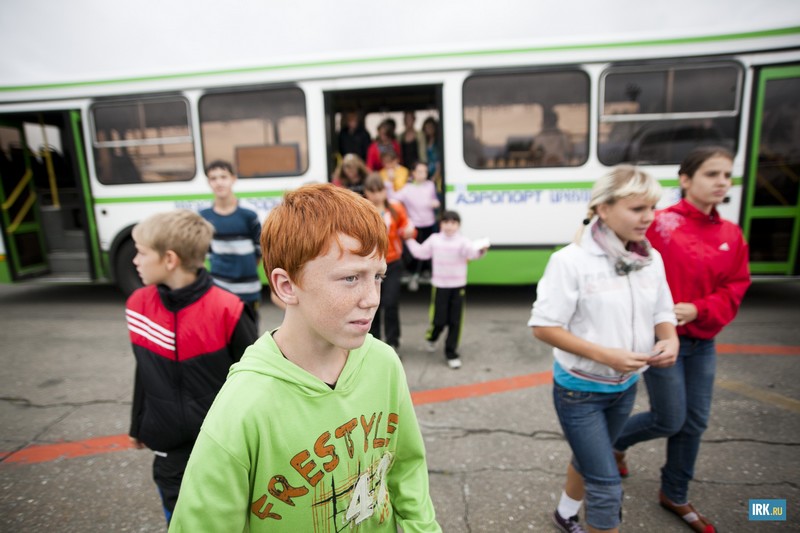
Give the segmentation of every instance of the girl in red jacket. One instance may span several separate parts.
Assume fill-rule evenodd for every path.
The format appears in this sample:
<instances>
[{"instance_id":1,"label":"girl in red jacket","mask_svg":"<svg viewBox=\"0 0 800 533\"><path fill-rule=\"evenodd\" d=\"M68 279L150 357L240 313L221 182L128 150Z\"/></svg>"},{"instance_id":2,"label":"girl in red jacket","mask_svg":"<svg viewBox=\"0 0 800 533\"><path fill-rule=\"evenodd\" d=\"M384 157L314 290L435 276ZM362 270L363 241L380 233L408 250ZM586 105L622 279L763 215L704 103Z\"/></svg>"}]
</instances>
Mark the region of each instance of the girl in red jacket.
<instances>
[{"instance_id":1,"label":"girl in red jacket","mask_svg":"<svg viewBox=\"0 0 800 533\"><path fill-rule=\"evenodd\" d=\"M681 164L679 171L682 201L658 213L647 233L647 238L663 257L668 281L675 305L680 345L678 360L673 367L651 368L644 374L651 406L651 411L634 415L628 420L615 444L615 454L621 476L626 476L625 450L636 443L667 436L667 460L662 469L659 501L664 508L681 517L695 532L712 533L717 530L688 502L688 486L693 474L701 437L707 426L710 412L716 361L714 338L735 316L750 282L748 263L748 248L737 225L721 218L716 208L724 200L731 185L733 154L721 147L701 147L691 152Z\"/></svg>"}]
</instances>

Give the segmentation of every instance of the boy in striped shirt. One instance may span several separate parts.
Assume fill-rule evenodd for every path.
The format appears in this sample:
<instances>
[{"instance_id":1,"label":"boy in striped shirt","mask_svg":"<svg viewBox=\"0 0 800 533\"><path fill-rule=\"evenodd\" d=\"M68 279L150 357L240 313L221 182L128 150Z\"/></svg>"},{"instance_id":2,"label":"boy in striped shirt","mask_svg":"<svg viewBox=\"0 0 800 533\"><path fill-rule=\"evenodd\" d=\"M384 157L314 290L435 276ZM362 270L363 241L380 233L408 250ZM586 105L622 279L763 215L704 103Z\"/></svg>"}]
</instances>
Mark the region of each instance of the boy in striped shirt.
<instances>
[{"instance_id":1,"label":"boy in striped shirt","mask_svg":"<svg viewBox=\"0 0 800 533\"><path fill-rule=\"evenodd\" d=\"M240 206L233 189L237 177L231 164L225 161L217 160L210 163L205 169L209 184L214 194L214 201L212 207L200 211L200 215L211 223L215 230L210 253L210 272L215 284L235 294L254 311L258 325L258 309L260 305L262 284L257 270L261 255L260 244L261 225L255 212Z\"/></svg>"}]
</instances>

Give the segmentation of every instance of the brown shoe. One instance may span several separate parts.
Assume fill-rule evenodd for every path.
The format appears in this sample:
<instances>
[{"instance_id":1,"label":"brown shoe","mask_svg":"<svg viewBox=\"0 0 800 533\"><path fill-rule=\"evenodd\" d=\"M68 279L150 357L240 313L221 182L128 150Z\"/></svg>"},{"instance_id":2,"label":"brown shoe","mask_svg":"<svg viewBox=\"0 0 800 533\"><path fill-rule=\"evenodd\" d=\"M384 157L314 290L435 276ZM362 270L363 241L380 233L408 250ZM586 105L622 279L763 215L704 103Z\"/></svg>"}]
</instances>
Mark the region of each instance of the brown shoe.
<instances>
[{"instance_id":1,"label":"brown shoe","mask_svg":"<svg viewBox=\"0 0 800 533\"><path fill-rule=\"evenodd\" d=\"M691 527L696 533L716 533L716 528L708 519L696 511L696 510L690 502L683 505L676 505L665 496L663 492L659 491L659 502L662 507L679 517Z\"/></svg>"},{"instance_id":2,"label":"brown shoe","mask_svg":"<svg viewBox=\"0 0 800 533\"><path fill-rule=\"evenodd\" d=\"M622 478L627 478L629 475L629 470L626 463L625 456L625 452L621 452L616 450L612 450L614 455L619 473Z\"/></svg>"}]
</instances>

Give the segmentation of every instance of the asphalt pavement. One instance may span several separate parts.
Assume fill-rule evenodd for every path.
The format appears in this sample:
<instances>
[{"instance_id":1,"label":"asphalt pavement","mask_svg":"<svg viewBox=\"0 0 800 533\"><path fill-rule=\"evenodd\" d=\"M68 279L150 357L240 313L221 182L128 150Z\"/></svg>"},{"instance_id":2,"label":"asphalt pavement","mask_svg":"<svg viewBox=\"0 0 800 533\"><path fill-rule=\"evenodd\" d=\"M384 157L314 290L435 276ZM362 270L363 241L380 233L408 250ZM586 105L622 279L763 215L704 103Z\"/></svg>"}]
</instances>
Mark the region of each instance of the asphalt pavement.
<instances>
[{"instance_id":1,"label":"asphalt pavement","mask_svg":"<svg viewBox=\"0 0 800 533\"><path fill-rule=\"evenodd\" d=\"M98 285L0 285L0 428L0 532L43 531L73 532L163 531L165 526L151 472L150 452L125 448L134 368L124 317L124 298L114 287ZM401 353L427 447L432 497L444 532L497 532L556 531L549 519L561 492L569 453L551 403L551 349L534 339L526 325L536 287L468 287L466 325L462 335L462 369L449 370L441 353L426 353L423 340L428 311L428 289L403 293L401 301ZM690 497L698 509L716 522L720 532L800 530L800 281L755 282L736 320L719 337L720 353L710 426L704 436ZM688 532L689 528L657 506L659 471L664 455L664 440L637 445L629 454L630 477L624 481L625 498L622 531ZM787 522L748 521L749 499L786 499ZM266 300L261 315L261 332L280 324L281 313ZM635 409L647 409L647 393L641 386Z\"/></svg>"}]
</instances>

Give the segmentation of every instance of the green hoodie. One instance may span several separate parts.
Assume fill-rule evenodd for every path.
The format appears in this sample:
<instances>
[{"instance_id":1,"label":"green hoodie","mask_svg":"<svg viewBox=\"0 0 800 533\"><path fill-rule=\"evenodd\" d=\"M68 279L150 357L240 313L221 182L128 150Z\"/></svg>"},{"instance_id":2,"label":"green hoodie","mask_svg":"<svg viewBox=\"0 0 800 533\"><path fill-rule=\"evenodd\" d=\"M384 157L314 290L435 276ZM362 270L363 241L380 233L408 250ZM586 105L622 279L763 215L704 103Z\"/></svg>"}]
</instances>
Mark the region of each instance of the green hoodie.
<instances>
[{"instance_id":1,"label":"green hoodie","mask_svg":"<svg viewBox=\"0 0 800 533\"><path fill-rule=\"evenodd\" d=\"M285 358L269 333L248 348L239 363L234 365L205 420L185 472L176 509L171 520L170 532L340 532L396 531L397 524L407 533L440 531L430 497L424 446L402 366L392 348L368 335L362 347L351 351L334 389Z\"/></svg>"}]
</instances>

